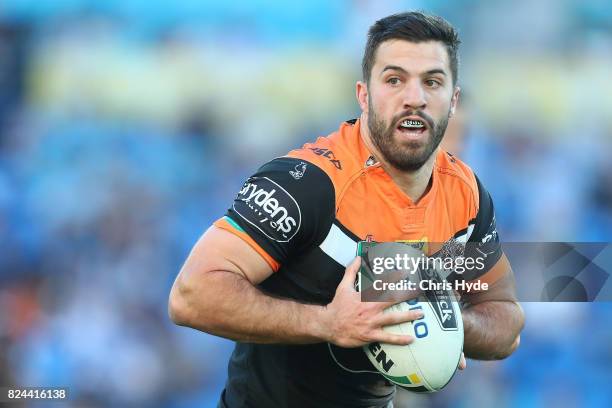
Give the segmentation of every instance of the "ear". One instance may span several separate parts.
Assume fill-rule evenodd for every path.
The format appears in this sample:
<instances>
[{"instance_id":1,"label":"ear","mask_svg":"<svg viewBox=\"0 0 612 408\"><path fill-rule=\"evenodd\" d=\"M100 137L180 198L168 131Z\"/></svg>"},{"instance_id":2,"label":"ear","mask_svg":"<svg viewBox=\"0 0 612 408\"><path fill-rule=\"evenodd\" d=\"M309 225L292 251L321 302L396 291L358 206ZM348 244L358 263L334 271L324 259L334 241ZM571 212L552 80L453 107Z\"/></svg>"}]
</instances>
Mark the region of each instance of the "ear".
<instances>
[{"instance_id":1,"label":"ear","mask_svg":"<svg viewBox=\"0 0 612 408\"><path fill-rule=\"evenodd\" d=\"M451 117L454 115L459 99L460 92L461 90L459 86L455 86L451 100L449 117Z\"/></svg>"},{"instance_id":2,"label":"ear","mask_svg":"<svg viewBox=\"0 0 612 408\"><path fill-rule=\"evenodd\" d=\"M368 101L368 92L367 83L360 81L359 80L356 84L356 94L357 100L362 111L362 112L367 113L369 108Z\"/></svg>"}]
</instances>

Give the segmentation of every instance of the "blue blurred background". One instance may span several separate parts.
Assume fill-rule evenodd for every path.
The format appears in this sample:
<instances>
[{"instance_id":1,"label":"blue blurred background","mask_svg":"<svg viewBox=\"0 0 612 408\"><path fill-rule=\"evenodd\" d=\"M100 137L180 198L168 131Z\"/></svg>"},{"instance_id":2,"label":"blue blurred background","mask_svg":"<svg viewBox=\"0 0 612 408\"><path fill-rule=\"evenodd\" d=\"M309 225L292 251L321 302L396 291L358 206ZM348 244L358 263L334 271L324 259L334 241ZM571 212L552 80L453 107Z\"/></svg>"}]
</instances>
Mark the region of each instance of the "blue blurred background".
<instances>
[{"instance_id":1,"label":"blue blurred background","mask_svg":"<svg viewBox=\"0 0 612 408\"><path fill-rule=\"evenodd\" d=\"M377 19L395 12L418 8L444 16L459 29L463 41L460 83L464 91L460 114L451 121L445 146L473 166L494 197L501 236L506 241L612 241L612 3L606 0L436 1L315 0L296 2L273 1L151 0L2 0L0 7L0 385L69 386L73 406L148 406L171 407L214 406L223 385L232 342L173 325L167 317L167 296L174 278L195 240L226 209L245 177L262 163L320 135L329 134L343 120L359 115L354 95L367 28ZM520 349L505 362L470 362L445 391L430 397L399 393L396 406L612 406L612 303L526 303L527 322Z\"/></svg>"}]
</instances>

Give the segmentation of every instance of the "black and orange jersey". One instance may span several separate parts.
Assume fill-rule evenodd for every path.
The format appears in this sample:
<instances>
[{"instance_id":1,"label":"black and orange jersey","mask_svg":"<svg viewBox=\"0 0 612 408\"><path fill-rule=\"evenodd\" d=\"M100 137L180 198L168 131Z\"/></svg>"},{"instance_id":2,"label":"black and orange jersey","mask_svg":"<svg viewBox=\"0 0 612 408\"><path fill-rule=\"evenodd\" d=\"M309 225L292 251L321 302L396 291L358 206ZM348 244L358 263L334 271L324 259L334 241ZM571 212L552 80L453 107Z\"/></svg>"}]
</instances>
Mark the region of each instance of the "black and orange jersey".
<instances>
[{"instance_id":1,"label":"black and orange jersey","mask_svg":"<svg viewBox=\"0 0 612 408\"><path fill-rule=\"evenodd\" d=\"M275 272L258 286L272 295L325 305L331 301L347 266L356 256L358 240L372 240L380 242L403 241L438 243L493 242L495 251L489 251L486 268L462 277L467 280L479 279L489 282L496 281L494 264L499 260L501 253L491 198L470 168L453 156L441 150L437 151L430 188L416 204L397 186L368 150L361 137L359 120L342 123L339 130L265 164L245 182L225 216L215 222L216 226L236 234L251 246L268 262ZM380 375L361 371L370 366L361 348L342 350L343 361L340 365L326 344L302 345L266 345L237 343L229 365L229 376L220 405L231 407L255 406L259 407L342 406L361 407L384 406L393 398L395 387Z\"/></svg>"}]
</instances>

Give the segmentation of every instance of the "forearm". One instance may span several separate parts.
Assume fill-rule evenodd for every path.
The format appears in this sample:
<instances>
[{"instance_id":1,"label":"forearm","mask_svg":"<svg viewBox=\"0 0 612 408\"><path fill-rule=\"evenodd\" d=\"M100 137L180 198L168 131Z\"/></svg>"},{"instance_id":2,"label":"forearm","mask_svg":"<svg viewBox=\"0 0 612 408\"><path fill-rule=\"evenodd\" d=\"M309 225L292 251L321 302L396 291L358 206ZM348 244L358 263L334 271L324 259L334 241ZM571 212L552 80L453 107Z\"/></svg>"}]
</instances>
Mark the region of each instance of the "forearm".
<instances>
[{"instance_id":1,"label":"forearm","mask_svg":"<svg viewBox=\"0 0 612 408\"><path fill-rule=\"evenodd\" d=\"M171 296L171 314L177 324L188 326L215 335L238 341L261 343L287 343L304 344L325 341L324 316L325 307L317 305L303 304L292 300L275 298L267 295L254 286L244 277L236 273L225 271L210 271L202 275L199 280L189 283L178 281L173 288Z\"/></svg>"},{"instance_id":2,"label":"forearm","mask_svg":"<svg viewBox=\"0 0 612 408\"><path fill-rule=\"evenodd\" d=\"M518 347L519 336L524 324L524 314L518 303L507 301L487 301L472 305L463 310L464 333L464 352L467 357L483 360L494 360L506 358Z\"/></svg>"}]
</instances>

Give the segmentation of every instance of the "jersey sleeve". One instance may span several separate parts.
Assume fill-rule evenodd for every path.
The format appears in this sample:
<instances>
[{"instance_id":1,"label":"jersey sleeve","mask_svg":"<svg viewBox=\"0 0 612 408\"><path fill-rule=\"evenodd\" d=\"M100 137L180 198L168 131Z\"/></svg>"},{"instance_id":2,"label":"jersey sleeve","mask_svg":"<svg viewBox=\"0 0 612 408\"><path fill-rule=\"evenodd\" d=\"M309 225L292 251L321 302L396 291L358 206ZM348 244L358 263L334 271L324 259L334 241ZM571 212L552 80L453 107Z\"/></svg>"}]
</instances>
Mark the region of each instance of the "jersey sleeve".
<instances>
[{"instance_id":1,"label":"jersey sleeve","mask_svg":"<svg viewBox=\"0 0 612 408\"><path fill-rule=\"evenodd\" d=\"M272 160L264 165L254 174L246 180L224 217L216 221L214 225L229 231L240 237L257 251L270 265L275 271L290 259L321 243L333 222L335 209L335 194L332 182L328 175L316 165L298 158L283 157Z\"/></svg>"},{"instance_id":2,"label":"jersey sleeve","mask_svg":"<svg viewBox=\"0 0 612 408\"><path fill-rule=\"evenodd\" d=\"M465 257L480 261L475 264L479 267L470 269L464 274L463 279L467 280L482 279L496 281L494 276L488 276L501 257L503 253L499 235L497 231L493 201L489 193L485 188L477 177L476 178L479 194L479 208L475 220L474 228L467 243Z\"/></svg>"}]
</instances>

